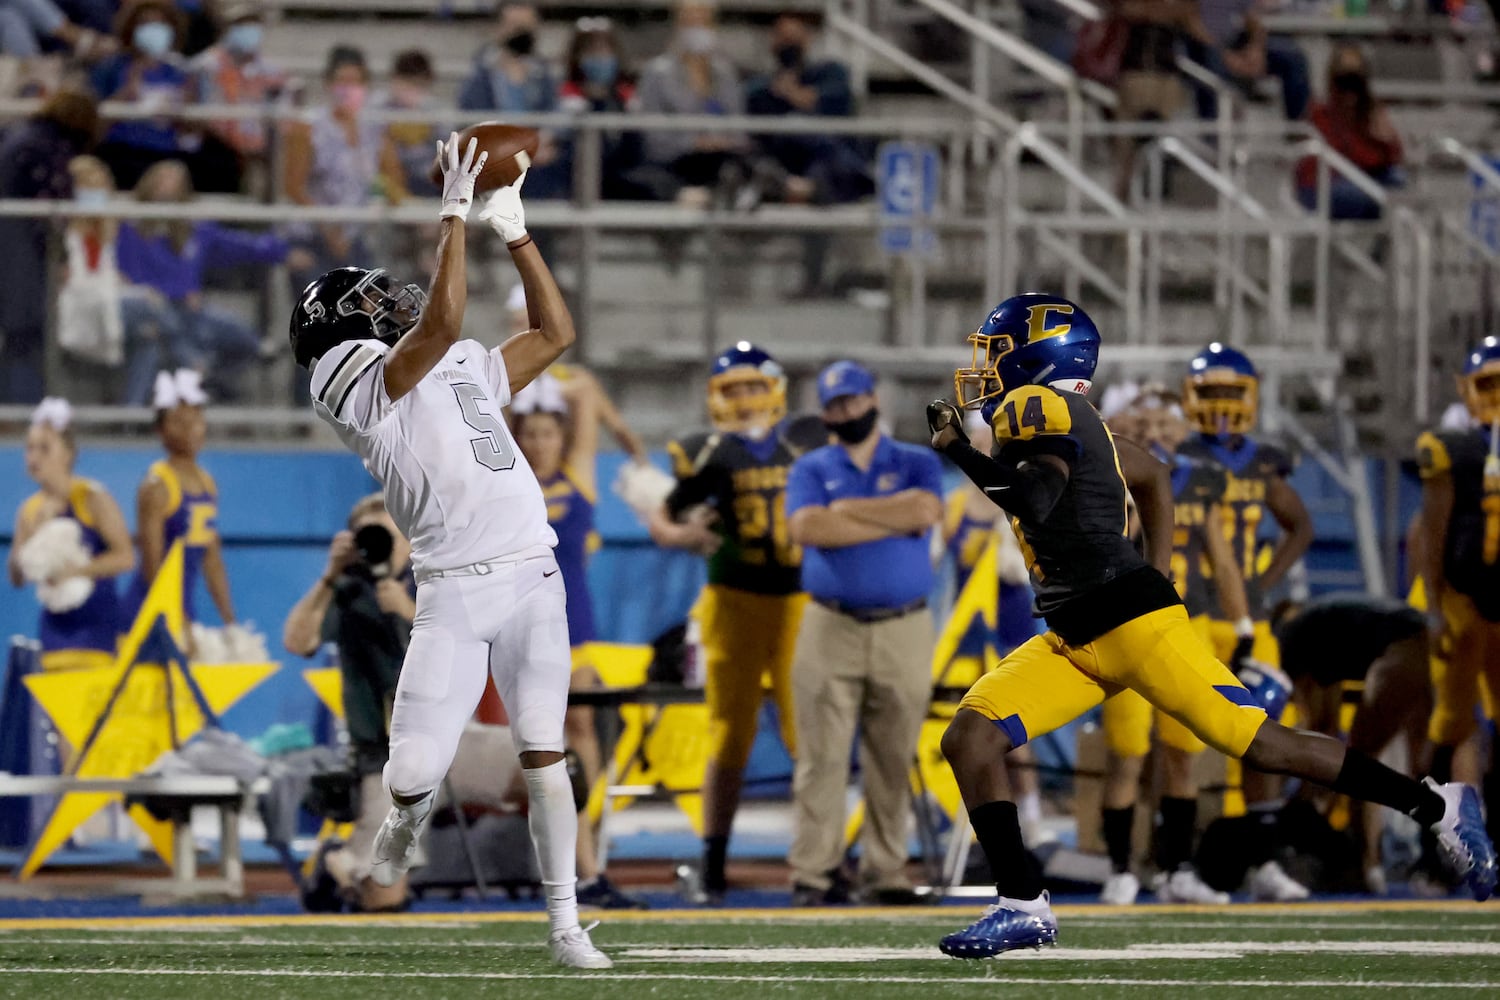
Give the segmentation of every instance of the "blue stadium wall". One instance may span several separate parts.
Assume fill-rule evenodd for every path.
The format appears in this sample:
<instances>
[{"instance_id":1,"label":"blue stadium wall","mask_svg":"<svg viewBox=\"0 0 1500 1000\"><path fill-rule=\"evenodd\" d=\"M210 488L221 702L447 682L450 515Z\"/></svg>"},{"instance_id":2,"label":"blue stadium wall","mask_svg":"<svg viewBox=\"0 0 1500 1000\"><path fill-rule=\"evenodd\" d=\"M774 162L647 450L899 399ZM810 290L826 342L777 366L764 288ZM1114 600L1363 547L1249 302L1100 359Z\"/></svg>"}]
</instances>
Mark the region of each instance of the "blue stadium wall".
<instances>
[{"instance_id":1,"label":"blue stadium wall","mask_svg":"<svg viewBox=\"0 0 1500 1000\"><path fill-rule=\"evenodd\" d=\"M241 620L256 623L286 668L228 712L225 726L251 737L275 723L315 723L319 715L316 700L299 676L302 660L282 654L280 630L289 608L322 571L328 540L342 525L353 502L376 487L357 459L345 452L210 450L201 460L220 484L220 525L235 608ZM600 458L601 496L597 524L604 544L589 570L602 639L643 644L683 619L703 579L702 561L688 554L656 550L632 513L608 490L623 456L609 453ZM1313 511L1319 538L1308 561L1315 580L1334 579L1358 568L1353 553L1353 527L1337 489L1315 463L1303 462L1293 480ZM161 452L144 448L84 448L77 472L103 482L119 502L133 528L135 491L147 467ZM0 483L0 519L8 533L14 511L33 487L25 477L21 447L0 447L0 468L16 470ZM0 636L34 634L37 608L30 590L9 590L0 602ZM1402 494L1403 523L1419 499L1415 482L1408 476ZM212 612L212 604L203 593L197 606Z\"/></svg>"}]
</instances>

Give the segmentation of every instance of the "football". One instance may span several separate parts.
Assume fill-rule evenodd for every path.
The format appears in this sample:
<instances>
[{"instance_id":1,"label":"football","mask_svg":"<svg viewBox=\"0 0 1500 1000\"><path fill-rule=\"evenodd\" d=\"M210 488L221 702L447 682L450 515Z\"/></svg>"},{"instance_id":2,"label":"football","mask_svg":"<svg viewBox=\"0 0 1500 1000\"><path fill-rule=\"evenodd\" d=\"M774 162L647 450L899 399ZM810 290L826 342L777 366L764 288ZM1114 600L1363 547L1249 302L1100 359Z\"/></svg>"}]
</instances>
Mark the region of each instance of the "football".
<instances>
[{"instance_id":1,"label":"football","mask_svg":"<svg viewBox=\"0 0 1500 1000\"><path fill-rule=\"evenodd\" d=\"M478 150L488 152L488 159L475 184L476 198L513 183L529 166L538 149L540 136L535 129L489 121L472 125L459 133L459 151L461 157L471 137L478 140ZM442 187L442 163L441 156L434 159L429 175L432 184Z\"/></svg>"}]
</instances>

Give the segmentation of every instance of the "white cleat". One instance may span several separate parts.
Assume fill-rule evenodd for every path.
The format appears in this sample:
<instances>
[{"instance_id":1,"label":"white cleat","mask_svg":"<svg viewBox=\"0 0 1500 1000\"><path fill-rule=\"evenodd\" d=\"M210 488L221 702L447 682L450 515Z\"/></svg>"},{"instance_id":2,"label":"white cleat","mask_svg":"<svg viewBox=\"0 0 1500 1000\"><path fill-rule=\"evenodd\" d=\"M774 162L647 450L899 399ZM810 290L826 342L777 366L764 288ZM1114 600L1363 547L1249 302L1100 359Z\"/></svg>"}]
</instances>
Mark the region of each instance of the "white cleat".
<instances>
[{"instance_id":1,"label":"white cleat","mask_svg":"<svg viewBox=\"0 0 1500 1000\"><path fill-rule=\"evenodd\" d=\"M403 808L392 807L376 836L373 846L370 876L373 881L384 887L394 886L409 870L422 832L430 815L435 793L429 793L424 799L414 805Z\"/></svg>"},{"instance_id":2,"label":"white cleat","mask_svg":"<svg viewBox=\"0 0 1500 1000\"><path fill-rule=\"evenodd\" d=\"M593 945L585 928L576 925L568 930L553 932L549 937L549 945L555 962L559 965L570 968L597 970L611 969L614 963Z\"/></svg>"},{"instance_id":3,"label":"white cleat","mask_svg":"<svg viewBox=\"0 0 1500 1000\"><path fill-rule=\"evenodd\" d=\"M1100 902L1109 905L1126 906L1135 904L1140 890L1140 882L1134 874L1128 871L1112 873L1104 885L1100 895Z\"/></svg>"},{"instance_id":4,"label":"white cleat","mask_svg":"<svg viewBox=\"0 0 1500 1000\"><path fill-rule=\"evenodd\" d=\"M1153 883L1153 890L1159 902L1216 905L1224 905L1230 903L1230 894L1210 888L1192 868L1183 867L1169 874L1159 873Z\"/></svg>"},{"instance_id":5,"label":"white cleat","mask_svg":"<svg viewBox=\"0 0 1500 1000\"><path fill-rule=\"evenodd\" d=\"M1275 860L1264 863L1251 871L1248 882L1251 898L1256 901L1283 902L1294 902L1308 899L1311 894L1309 889L1289 876Z\"/></svg>"}]
</instances>

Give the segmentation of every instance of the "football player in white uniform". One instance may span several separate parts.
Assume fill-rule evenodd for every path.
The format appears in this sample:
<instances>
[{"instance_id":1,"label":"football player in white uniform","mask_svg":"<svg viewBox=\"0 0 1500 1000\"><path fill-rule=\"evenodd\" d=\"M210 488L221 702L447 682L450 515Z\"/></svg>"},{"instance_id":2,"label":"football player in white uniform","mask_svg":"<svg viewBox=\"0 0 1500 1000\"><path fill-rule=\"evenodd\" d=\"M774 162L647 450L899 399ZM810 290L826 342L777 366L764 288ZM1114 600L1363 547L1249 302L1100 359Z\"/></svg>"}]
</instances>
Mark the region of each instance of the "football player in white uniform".
<instances>
[{"instance_id":1,"label":"football player in white uniform","mask_svg":"<svg viewBox=\"0 0 1500 1000\"><path fill-rule=\"evenodd\" d=\"M297 362L312 371L313 407L382 484L388 510L412 545L417 611L394 703L389 761L382 777L394 804L375 841L371 877L386 886L406 872L464 728L491 674L508 711L530 798L529 824L547 897L552 955L563 966L598 969L612 966L578 923L575 868L576 812L563 756L563 728L571 666L563 583L551 548L556 542L538 482L502 419L502 408L574 342L576 332L557 285L525 228L519 181L492 194L481 215L506 242L523 283L531 327L492 351L460 336L466 301L465 223L485 154L459 149L456 134L438 148L444 170L441 227L430 297L415 285L397 285L382 269L340 268L311 283L292 313L291 340Z\"/></svg>"}]
</instances>

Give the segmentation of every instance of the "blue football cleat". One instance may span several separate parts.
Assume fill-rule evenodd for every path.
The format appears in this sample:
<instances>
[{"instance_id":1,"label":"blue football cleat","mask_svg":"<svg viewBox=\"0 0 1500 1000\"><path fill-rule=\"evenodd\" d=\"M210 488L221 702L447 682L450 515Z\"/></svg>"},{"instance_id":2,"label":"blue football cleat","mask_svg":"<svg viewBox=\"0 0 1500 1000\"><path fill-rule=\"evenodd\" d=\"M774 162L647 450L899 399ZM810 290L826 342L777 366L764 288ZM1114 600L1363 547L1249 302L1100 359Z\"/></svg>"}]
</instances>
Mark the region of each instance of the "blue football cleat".
<instances>
[{"instance_id":1,"label":"blue football cleat","mask_svg":"<svg viewBox=\"0 0 1500 1000\"><path fill-rule=\"evenodd\" d=\"M1467 885L1476 901L1484 901L1494 892L1497 881L1497 860L1494 846L1487 834L1478 796L1473 787L1456 782L1439 785L1427 777L1423 782L1444 799L1446 808L1443 818L1432 827L1439 849L1453 873Z\"/></svg>"},{"instance_id":2,"label":"blue football cleat","mask_svg":"<svg viewBox=\"0 0 1500 1000\"><path fill-rule=\"evenodd\" d=\"M965 929L946 936L940 941L939 948L946 955L957 958L976 959L993 957L1008 951L1054 944L1057 938L1057 922L1049 908L1044 914L1032 914L995 904L986 909L979 919Z\"/></svg>"}]
</instances>

